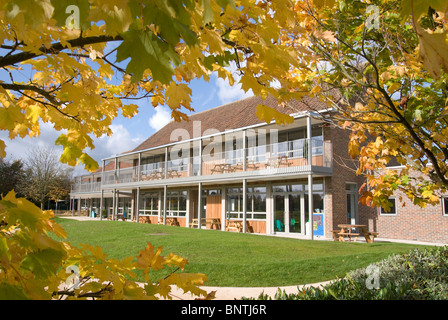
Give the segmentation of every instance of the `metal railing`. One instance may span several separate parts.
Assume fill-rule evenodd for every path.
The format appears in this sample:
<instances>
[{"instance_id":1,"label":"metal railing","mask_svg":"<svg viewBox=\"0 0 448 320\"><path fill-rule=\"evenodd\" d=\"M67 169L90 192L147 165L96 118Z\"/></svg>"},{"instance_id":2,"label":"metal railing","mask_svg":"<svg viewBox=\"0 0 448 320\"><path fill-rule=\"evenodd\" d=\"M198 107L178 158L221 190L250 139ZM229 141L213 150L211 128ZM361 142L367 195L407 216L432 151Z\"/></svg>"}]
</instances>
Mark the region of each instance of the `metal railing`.
<instances>
[{"instance_id":1,"label":"metal railing","mask_svg":"<svg viewBox=\"0 0 448 320\"><path fill-rule=\"evenodd\" d=\"M258 171L262 170L266 174L278 172L295 172L303 170L309 166L332 167L332 142L317 139L299 139L295 140L257 146L208 154L202 154L201 160L198 156L174 159L141 165L117 170L103 172L103 185L127 183L143 181L192 177L202 175L214 175L241 172ZM74 184L71 192L92 192L101 190L101 182Z\"/></svg>"}]
</instances>

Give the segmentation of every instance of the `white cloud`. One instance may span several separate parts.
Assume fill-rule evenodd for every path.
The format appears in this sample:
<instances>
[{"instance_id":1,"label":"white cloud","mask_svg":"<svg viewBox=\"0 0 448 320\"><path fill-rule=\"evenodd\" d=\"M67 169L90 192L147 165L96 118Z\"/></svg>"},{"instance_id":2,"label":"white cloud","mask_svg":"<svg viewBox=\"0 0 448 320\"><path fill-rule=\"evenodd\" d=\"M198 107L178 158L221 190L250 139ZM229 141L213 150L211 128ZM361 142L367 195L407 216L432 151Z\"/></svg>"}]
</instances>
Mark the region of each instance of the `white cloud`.
<instances>
[{"instance_id":1,"label":"white cloud","mask_svg":"<svg viewBox=\"0 0 448 320\"><path fill-rule=\"evenodd\" d=\"M62 148L58 146L55 146L55 141L59 136L61 134L66 132L66 130L62 131L57 131L54 129L52 124L40 122L40 135L32 138L28 136L24 138L17 137L14 139L10 140L7 131L0 131L0 138L6 143L6 148L7 158L12 159L21 159L25 160L28 156L30 150L37 147L48 148L52 148L57 150L62 155Z\"/></svg>"},{"instance_id":2,"label":"white cloud","mask_svg":"<svg viewBox=\"0 0 448 320\"><path fill-rule=\"evenodd\" d=\"M230 67L225 68L232 73L235 81L233 86L230 85L228 81L217 77L216 72L212 74L216 77L216 85L218 89L217 95L220 100L222 104L228 103L249 97L254 95L251 89L247 93L241 88L241 84L237 82L239 82L241 78L240 75L236 72L237 68L235 63L231 63Z\"/></svg>"},{"instance_id":3,"label":"white cloud","mask_svg":"<svg viewBox=\"0 0 448 320\"><path fill-rule=\"evenodd\" d=\"M161 106L157 106L155 109L156 113L152 116L149 119L149 124L153 129L157 131L159 130L171 121L171 114L169 110L168 111L166 107Z\"/></svg>"},{"instance_id":4,"label":"white cloud","mask_svg":"<svg viewBox=\"0 0 448 320\"><path fill-rule=\"evenodd\" d=\"M117 125L111 124L110 128L114 134L110 137L106 138L105 145L106 149L110 154L106 156L108 156L122 153L128 151L130 151L140 144L143 140L140 138L132 138L128 130L121 124Z\"/></svg>"},{"instance_id":5,"label":"white cloud","mask_svg":"<svg viewBox=\"0 0 448 320\"><path fill-rule=\"evenodd\" d=\"M23 138L9 139L7 131L0 131L0 137L6 144L7 159L21 159L25 160L28 156L30 150L37 146L47 148L53 148L61 155L63 150L61 146L56 146L54 143L60 134L67 131L56 131L50 123L40 123L41 132L39 136L34 138L28 137ZM85 151L102 166L101 159L113 156L133 149L145 140L140 137L132 137L128 130L122 124L114 125L110 125L113 135L109 137L105 135L99 138L93 138L93 142L95 146L94 150L86 149ZM83 166L77 166L74 171L74 175L87 174Z\"/></svg>"}]
</instances>

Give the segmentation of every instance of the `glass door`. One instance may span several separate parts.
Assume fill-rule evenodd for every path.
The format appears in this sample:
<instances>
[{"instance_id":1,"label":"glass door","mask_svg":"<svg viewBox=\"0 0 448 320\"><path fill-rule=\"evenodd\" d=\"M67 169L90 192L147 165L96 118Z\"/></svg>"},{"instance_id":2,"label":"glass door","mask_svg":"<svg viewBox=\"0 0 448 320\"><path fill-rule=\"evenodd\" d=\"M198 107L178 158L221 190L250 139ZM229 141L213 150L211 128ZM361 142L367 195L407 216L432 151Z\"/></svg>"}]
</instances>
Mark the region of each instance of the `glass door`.
<instances>
[{"instance_id":1,"label":"glass door","mask_svg":"<svg viewBox=\"0 0 448 320\"><path fill-rule=\"evenodd\" d=\"M285 218L286 214L285 209L285 195L279 194L275 195L274 196L274 231L277 232L285 232Z\"/></svg>"},{"instance_id":2,"label":"glass door","mask_svg":"<svg viewBox=\"0 0 448 320\"><path fill-rule=\"evenodd\" d=\"M357 224L358 220L357 203L358 201L356 188L357 190L357 185L353 183L347 183L346 186L346 190L347 212L347 223L353 224Z\"/></svg>"},{"instance_id":3,"label":"glass door","mask_svg":"<svg viewBox=\"0 0 448 320\"><path fill-rule=\"evenodd\" d=\"M294 193L296 194L289 194L287 199L288 205L288 212L289 232L292 233L302 233L302 205L301 201L302 195L300 194Z\"/></svg>"},{"instance_id":4,"label":"glass door","mask_svg":"<svg viewBox=\"0 0 448 320\"><path fill-rule=\"evenodd\" d=\"M276 194L274 196L274 232L282 232L294 234L302 234L304 230L303 229L303 224L304 216L303 218L304 206L304 198L303 193L293 192L286 192L288 193Z\"/></svg>"}]
</instances>

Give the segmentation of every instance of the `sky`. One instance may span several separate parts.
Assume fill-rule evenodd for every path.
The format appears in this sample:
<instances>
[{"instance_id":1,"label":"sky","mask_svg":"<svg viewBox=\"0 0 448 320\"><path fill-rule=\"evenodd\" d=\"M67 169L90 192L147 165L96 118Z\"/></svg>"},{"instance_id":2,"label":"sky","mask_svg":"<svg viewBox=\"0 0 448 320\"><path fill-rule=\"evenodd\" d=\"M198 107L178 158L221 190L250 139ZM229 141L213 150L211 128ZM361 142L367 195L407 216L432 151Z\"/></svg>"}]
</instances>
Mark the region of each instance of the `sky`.
<instances>
[{"instance_id":1,"label":"sky","mask_svg":"<svg viewBox=\"0 0 448 320\"><path fill-rule=\"evenodd\" d=\"M172 119L168 106L161 106L154 108L151 104L149 98L138 101L139 109L139 113L131 119L120 116L113 121L111 128L114 134L109 137L105 136L98 138L94 137L95 150L88 149L87 153L101 165L101 159L116 155L133 149L165 125ZM224 80L219 78L214 74L212 74L209 82L202 80L195 80L191 82L190 87L192 90L192 102L191 104L194 109L194 113L212 108L247 97L252 95L252 92L245 93L241 88L239 84L235 81L236 85L231 86ZM20 159L26 159L29 150L37 146L47 148L53 148L60 153L62 153L62 147L55 146L54 142L61 133L55 130L51 124L41 123L41 134L37 137L16 138L13 140L9 140L7 131L0 131L0 137L6 144L7 159L11 160ZM87 173L82 166L75 167L74 174L79 175ZM185 110L180 110L189 115L193 113Z\"/></svg>"}]
</instances>

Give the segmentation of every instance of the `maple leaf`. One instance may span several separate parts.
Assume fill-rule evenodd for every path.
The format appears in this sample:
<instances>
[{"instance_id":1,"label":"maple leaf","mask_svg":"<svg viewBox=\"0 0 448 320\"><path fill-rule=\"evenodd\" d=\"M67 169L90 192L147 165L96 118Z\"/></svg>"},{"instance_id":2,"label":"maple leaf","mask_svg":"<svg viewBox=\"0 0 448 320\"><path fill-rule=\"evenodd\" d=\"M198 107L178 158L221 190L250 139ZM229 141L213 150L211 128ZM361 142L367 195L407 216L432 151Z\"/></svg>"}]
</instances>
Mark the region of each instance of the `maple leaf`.
<instances>
[{"instance_id":1,"label":"maple leaf","mask_svg":"<svg viewBox=\"0 0 448 320\"><path fill-rule=\"evenodd\" d=\"M147 29L144 30L130 29L122 35L124 39L122 43L117 49L117 63L130 58L130 60L126 68L126 72L132 74L132 82L137 82L142 79L143 75L145 69L150 69L154 80L166 84L170 82L174 71L171 61L176 65L180 64L180 60L173 48L159 39L151 30Z\"/></svg>"},{"instance_id":2,"label":"maple leaf","mask_svg":"<svg viewBox=\"0 0 448 320\"><path fill-rule=\"evenodd\" d=\"M279 125L286 124L284 125L289 124L293 122L293 117L278 111L273 108L263 105L257 105L256 115L257 115L259 119L264 121L267 123L269 123L274 120Z\"/></svg>"}]
</instances>

